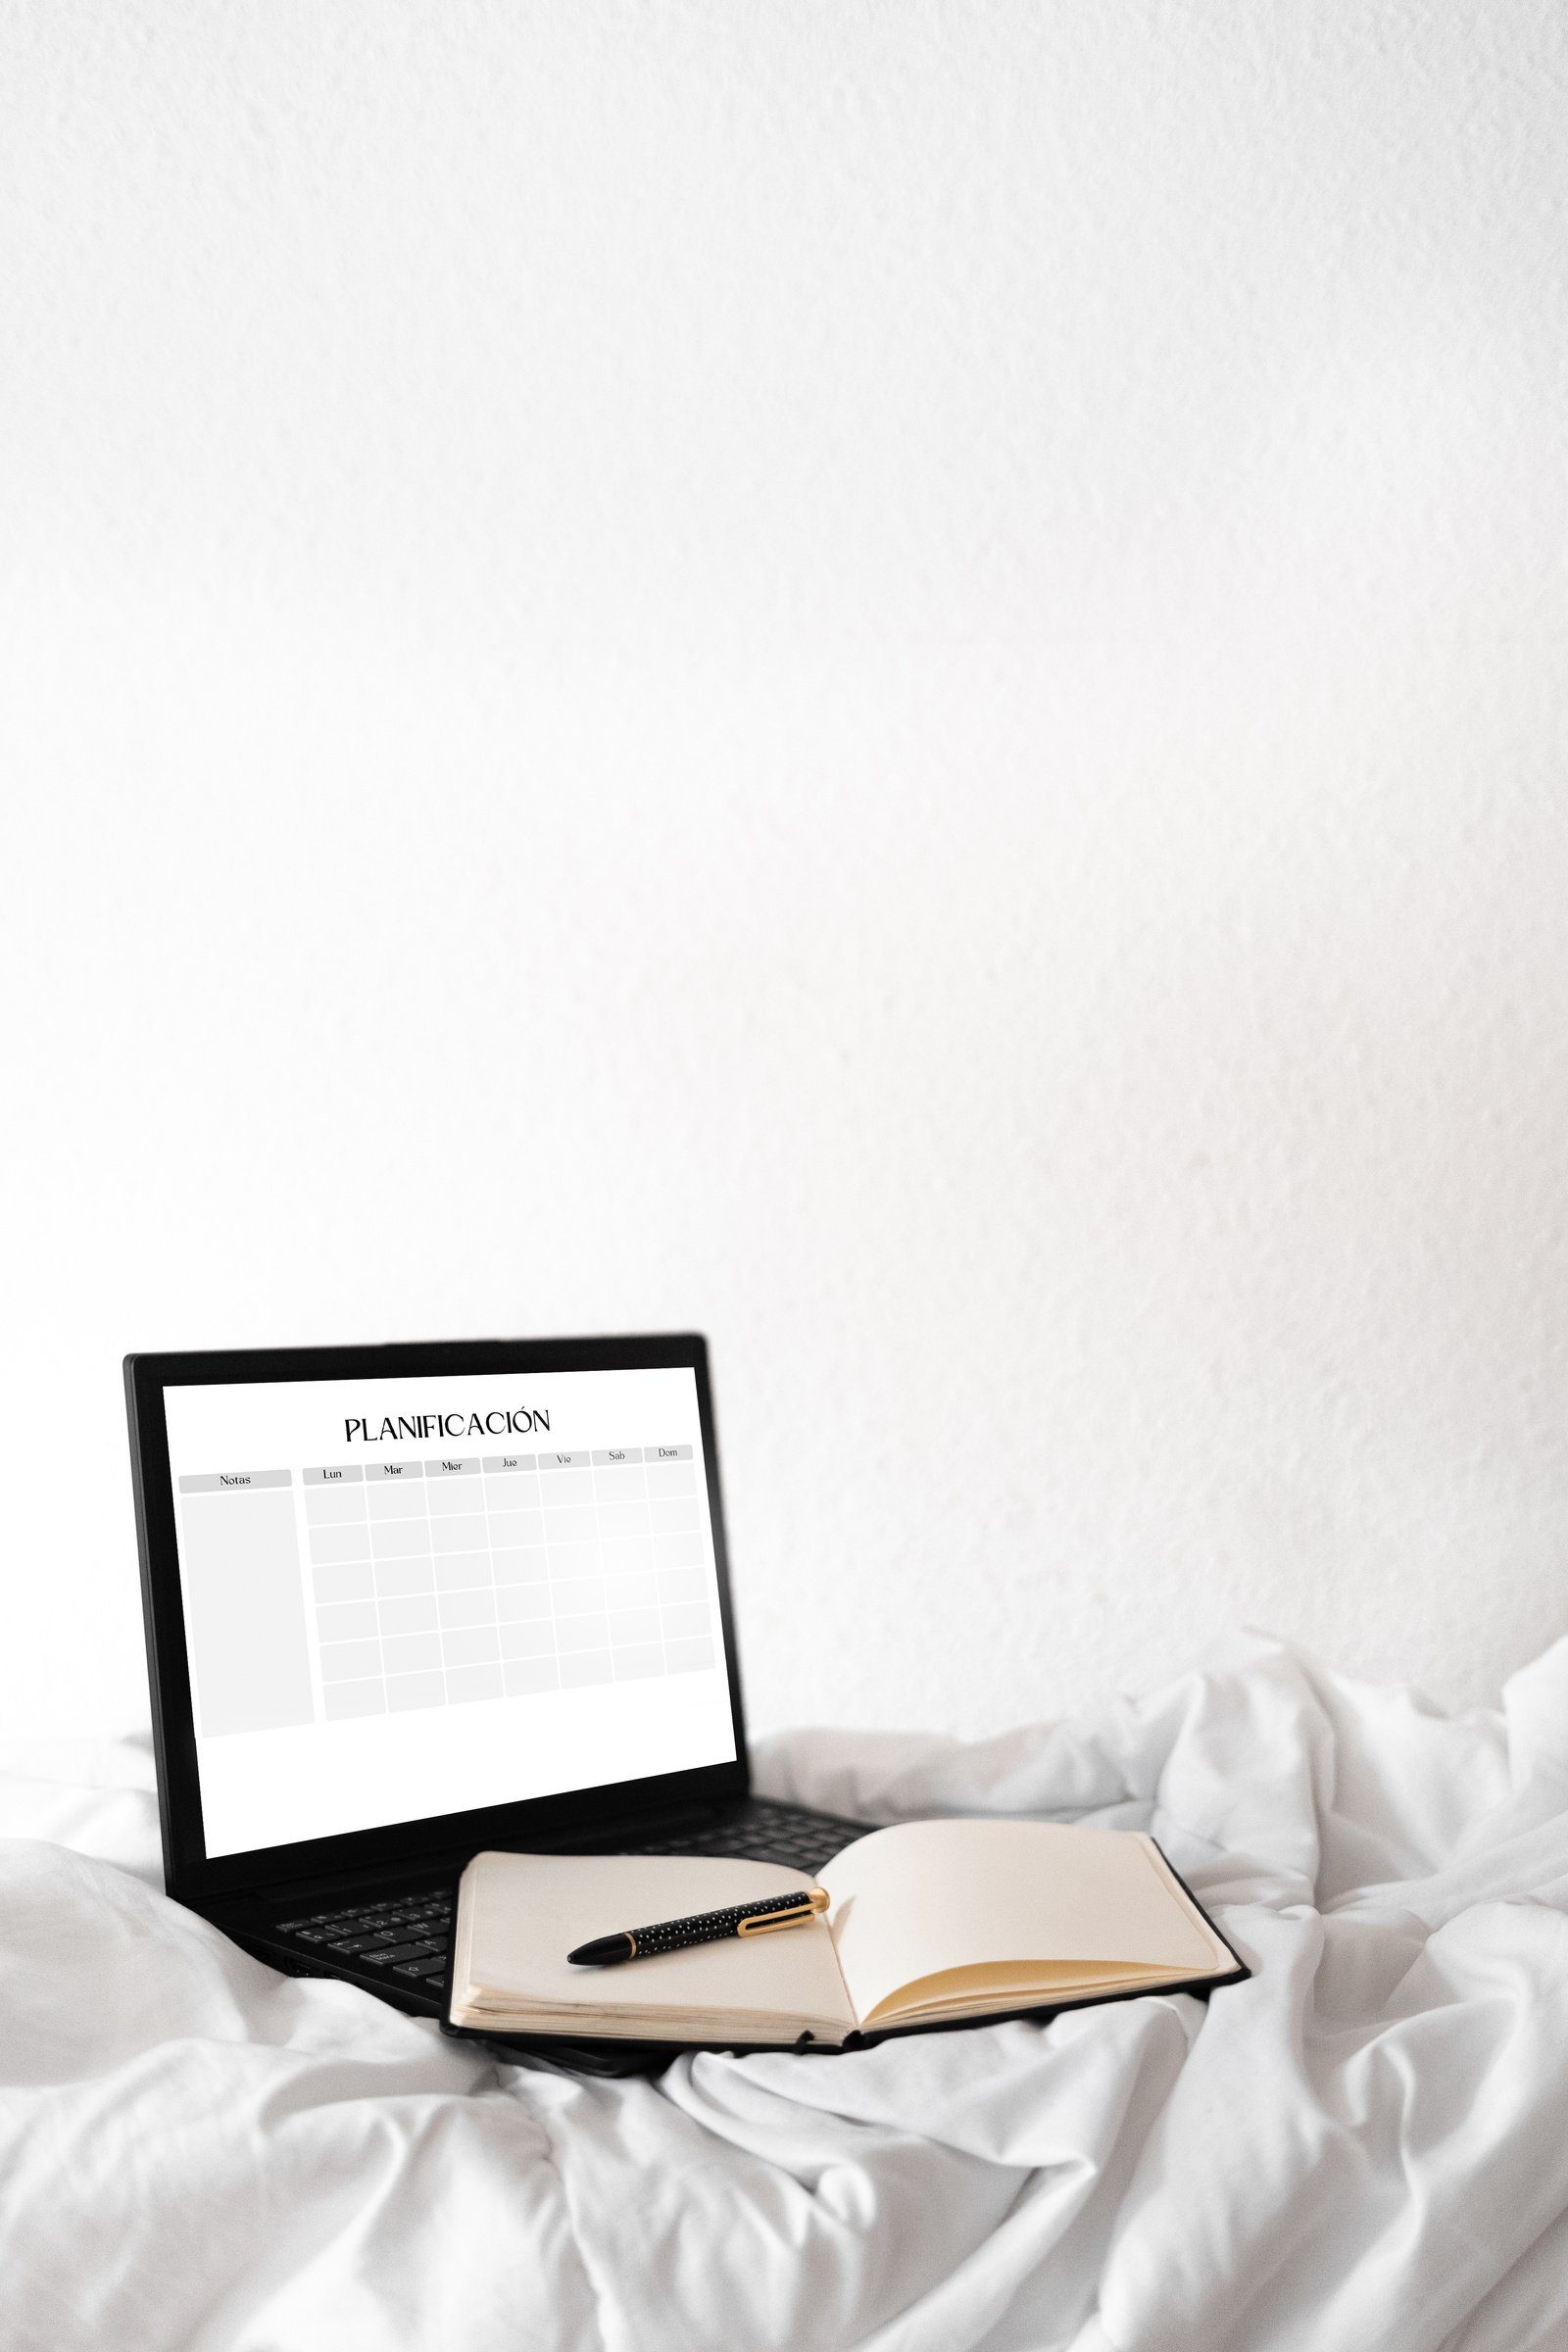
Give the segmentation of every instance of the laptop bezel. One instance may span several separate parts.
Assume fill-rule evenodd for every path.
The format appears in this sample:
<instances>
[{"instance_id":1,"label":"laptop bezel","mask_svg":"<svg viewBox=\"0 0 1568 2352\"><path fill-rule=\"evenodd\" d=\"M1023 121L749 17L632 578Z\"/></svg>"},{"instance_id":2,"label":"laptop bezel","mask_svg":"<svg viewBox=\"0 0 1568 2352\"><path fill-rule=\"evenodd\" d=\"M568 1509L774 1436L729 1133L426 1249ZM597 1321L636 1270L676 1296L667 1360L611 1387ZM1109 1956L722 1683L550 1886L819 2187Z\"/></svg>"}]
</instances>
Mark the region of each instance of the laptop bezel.
<instances>
[{"instance_id":1,"label":"laptop bezel","mask_svg":"<svg viewBox=\"0 0 1568 2352\"><path fill-rule=\"evenodd\" d=\"M516 1847L615 1822L745 1800L751 1788L706 1340L695 1333L583 1339L491 1340L276 1349L131 1353L123 1359L166 1886L171 1895L197 1909L223 1895L260 1893L270 1886L399 1866L492 1845ZM164 1394L168 1387L264 1382L689 1367L695 1375L736 1754L734 1761L216 1857L206 1850Z\"/></svg>"}]
</instances>

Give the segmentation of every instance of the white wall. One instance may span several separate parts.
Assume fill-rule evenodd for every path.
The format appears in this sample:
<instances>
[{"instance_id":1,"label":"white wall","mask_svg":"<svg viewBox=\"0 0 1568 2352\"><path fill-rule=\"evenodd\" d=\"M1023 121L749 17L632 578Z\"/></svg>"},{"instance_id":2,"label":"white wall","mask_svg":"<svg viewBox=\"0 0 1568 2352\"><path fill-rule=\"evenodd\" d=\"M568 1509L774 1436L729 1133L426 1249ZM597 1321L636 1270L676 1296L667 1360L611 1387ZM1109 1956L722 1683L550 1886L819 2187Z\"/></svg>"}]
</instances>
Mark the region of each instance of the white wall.
<instances>
[{"instance_id":1,"label":"white wall","mask_svg":"<svg viewBox=\"0 0 1568 2352\"><path fill-rule=\"evenodd\" d=\"M755 1716L989 1727L1148 1676L1238 1617L1301 1637L1342 1665L1472 1698L1568 1624L1568 1016L1564 547L1566 20L1541 6L729 5L13 5L3 27L0 701L11 1044L1 1709L10 1723L122 1724L145 1709L118 1366L123 1348L701 1325L711 1337Z\"/></svg>"}]
</instances>

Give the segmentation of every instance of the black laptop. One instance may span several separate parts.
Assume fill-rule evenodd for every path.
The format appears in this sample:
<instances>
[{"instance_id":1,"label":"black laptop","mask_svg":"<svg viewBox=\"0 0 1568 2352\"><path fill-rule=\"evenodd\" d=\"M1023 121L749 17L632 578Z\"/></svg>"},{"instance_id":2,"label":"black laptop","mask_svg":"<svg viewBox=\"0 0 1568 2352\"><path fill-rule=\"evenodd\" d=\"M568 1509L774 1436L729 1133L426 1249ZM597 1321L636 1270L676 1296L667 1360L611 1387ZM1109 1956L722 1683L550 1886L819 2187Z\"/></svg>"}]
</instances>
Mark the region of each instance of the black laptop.
<instances>
[{"instance_id":1,"label":"black laptop","mask_svg":"<svg viewBox=\"0 0 1568 2352\"><path fill-rule=\"evenodd\" d=\"M480 1848L740 1854L815 1870L867 1825L752 1796L705 1341L680 1335L581 1341L487 1341L367 1348L130 1355L125 1370L167 1890L287 1973L339 1976L419 2015L443 2015L452 1898L458 1873ZM584 2051L580 2063L618 2072L613 2059Z\"/></svg>"}]
</instances>

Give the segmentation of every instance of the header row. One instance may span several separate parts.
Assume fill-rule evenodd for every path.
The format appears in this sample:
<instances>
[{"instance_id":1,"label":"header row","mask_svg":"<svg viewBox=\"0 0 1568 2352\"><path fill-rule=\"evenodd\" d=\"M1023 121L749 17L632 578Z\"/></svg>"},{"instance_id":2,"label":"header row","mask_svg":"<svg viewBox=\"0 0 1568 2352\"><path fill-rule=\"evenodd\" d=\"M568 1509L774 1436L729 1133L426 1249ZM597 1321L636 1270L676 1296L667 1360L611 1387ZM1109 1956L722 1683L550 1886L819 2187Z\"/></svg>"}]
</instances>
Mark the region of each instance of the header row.
<instances>
[{"instance_id":1,"label":"header row","mask_svg":"<svg viewBox=\"0 0 1568 2352\"><path fill-rule=\"evenodd\" d=\"M181 1476L178 1482L180 1494L199 1494L230 1489L250 1489L286 1487L292 1485L292 1472L286 1468L258 1471Z\"/></svg>"},{"instance_id":2,"label":"header row","mask_svg":"<svg viewBox=\"0 0 1568 2352\"><path fill-rule=\"evenodd\" d=\"M302 1475L306 1485L382 1481L391 1478L429 1478L485 1474L491 1475L629 1465L693 1459L693 1447L686 1446L564 1449L537 1454L509 1453L492 1456L449 1456L423 1462L381 1462L306 1468Z\"/></svg>"},{"instance_id":3,"label":"header row","mask_svg":"<svg viewBox=\"0 0 1568 2352\"><path fill-rule=\"evenodd\" d=\"M477 1475L483 1472L493 1475L692 1460L694 1448L689 1445L564 1450L539 1454L502 1454L494 1456L450 1456L428 1461L387 1462L305 1467L300 1475L306 1486ZM269 1470L180 1476L178 1485L181 1494L243 1489L286 1487L293 1483L290 1469Z\"/></svg>"}]
</instances>

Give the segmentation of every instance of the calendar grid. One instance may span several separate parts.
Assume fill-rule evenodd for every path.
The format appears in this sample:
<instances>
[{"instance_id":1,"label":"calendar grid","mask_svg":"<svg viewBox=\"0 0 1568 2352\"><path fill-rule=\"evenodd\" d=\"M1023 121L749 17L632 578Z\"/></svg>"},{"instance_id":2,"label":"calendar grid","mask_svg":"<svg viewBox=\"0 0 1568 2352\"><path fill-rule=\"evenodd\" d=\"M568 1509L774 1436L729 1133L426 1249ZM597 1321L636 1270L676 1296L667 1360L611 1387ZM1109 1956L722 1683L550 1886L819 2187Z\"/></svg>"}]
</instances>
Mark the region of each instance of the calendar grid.
<instances>
[{"instance_id":1,"label":"calendar grid","mask_svg":"<svg viewBox=\"0 0 1568 2352\"><path fill-rule=\"evenodd\" d=\"M698 1464L690 1445L569 1449L544 1454L457 1455L365 1465L327 1465L305 1471L305 1506L315 1589L318 1660L328 1720L541 1693L699 1671L715 1663Z\"/></svg>"}]
</instances>

